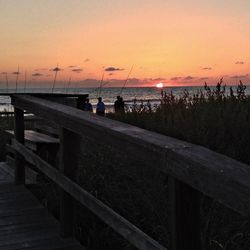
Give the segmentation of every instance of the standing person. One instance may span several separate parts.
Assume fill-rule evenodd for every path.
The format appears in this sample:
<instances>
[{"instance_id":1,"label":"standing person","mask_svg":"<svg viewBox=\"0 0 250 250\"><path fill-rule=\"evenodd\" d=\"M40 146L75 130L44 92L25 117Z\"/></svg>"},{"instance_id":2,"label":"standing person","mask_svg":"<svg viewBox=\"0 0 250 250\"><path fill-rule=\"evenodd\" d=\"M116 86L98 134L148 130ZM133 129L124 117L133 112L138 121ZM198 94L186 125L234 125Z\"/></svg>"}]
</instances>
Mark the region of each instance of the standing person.
<instances>
[{"instance_id":1,"label":"standing person","mask_svg":"<svg viewBox=\"0 0 250 250\"><path fill-rule=\"evenodd\" d=\"M118 96L117 95L117 100L115 101L114 106L115 113L124 113L125 111L125 107L124 102L122 97Z\"/></svg>"},{"instance_id":2,"label":"standing person","mask_svg":"<svg viewBox=\"0 0 250 250\"><path fill-rule=\"evenodd\" d=\"M117 96L117 99L114 103L114 109L115 113L119 112L120 110L121 103L120 98L120 96Z\"/></svg>"},{"instance_id":3,"label":"standing person","mask_svg":"<svg viewBox=\"0 0 250 250\"><path fill-rule=\"evenodd\" d=\"M120 111L121 113L125 113L125 104L122 97L120 97Z\"/></svg>"},{"instance_id":4,"label":"standing person","mask_svg":"<svg viewBox=\"0 0 250 250\"><path fill-rule=\"evenodd\" d=\"M96 106L96 114L99 115L104 116L105 114L105 105L102 101L102 99L100 96L98 99L98 102Z\"/></svg>"},{"instance_id":5,"label":"standing person","mask_svg":"<svg viewBox=\"0 0 250 250\"><path fill-rule=\"evenodd\" d=\"M84 111L86 111L93 112L93 108L91 102L90 104L89 99L88 97L85 101L84 107Z\"/></svg>"}]
</instances>

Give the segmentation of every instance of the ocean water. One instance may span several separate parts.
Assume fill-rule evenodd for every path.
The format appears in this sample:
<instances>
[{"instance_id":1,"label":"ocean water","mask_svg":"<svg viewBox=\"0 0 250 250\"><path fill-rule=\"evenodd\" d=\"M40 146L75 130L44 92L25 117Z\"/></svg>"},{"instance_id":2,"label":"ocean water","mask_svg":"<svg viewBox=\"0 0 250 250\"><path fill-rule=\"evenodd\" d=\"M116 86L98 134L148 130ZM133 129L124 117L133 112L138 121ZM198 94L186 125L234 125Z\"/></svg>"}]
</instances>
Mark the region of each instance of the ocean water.
<instances>
[{"instance_id":1,"label":"ocean water","mask_svg":"<svg viewBox=\"0 0 250 250\"><path fill-rule=\"evenodd\" d=\"M117 95L122 96L126 104L128 105L132 104L134 100L146 102L149 100L152 104L156 104L160 102L161 94L161 89L156 88L152 87L142 87L138 88L132 87L134 88L128 87L123 89L115 87L111 87L107 88L87 88L61 89L63 88L54 89L54 92L63 93L68 93L66 92L75 93L82 93L89 94L90 102L94 105L94 109L97 102L97 98L100 96L102 97L104 102L111 112L115 100ZM182 95L185 89L189 91L190 94L194 94L200 90L204 90L204 86L194 86L196 87L189 86L184 87L164 87L162 90L168 92L172 91L174 95L178 96ZM0 93L0 111L12 111L13 109L10 103L10 98L7 96L3 96L2 97ZM36 92L45 93L51 93L51 89L45 88L32 88L24 90L27 93L32 93ZM246 94L250 96L250 88L248 85L246 88ZM233 86L233 90L236 91L237 86ZM6 93L6 90L2 89L0 92ZM229 87L227 87L226 90L229 95ZM17 90L17 93L23 92L23 90ZM12 94L15 90L9 90ZM212 85L211 89L215 88Z\"/></svg>"}]
</instances>

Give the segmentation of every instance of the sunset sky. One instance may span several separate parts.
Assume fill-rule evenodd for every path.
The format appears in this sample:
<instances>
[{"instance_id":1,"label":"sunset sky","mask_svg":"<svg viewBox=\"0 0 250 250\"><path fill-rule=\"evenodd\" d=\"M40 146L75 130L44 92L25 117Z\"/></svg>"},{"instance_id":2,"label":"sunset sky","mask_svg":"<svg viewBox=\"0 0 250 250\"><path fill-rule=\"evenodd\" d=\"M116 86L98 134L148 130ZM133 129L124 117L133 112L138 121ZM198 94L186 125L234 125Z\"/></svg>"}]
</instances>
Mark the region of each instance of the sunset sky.
<instances>
[{"instance_id":1,"label":"sunset sky","mask_svg":"<svg viewBox=\"0 0 250 250\"><path fill-rule=\"evenodd\" d=\"M65 82L69 80L79 82L80 86L96 86L104 73L104 80L110 80L109 86L122 85L129 73L128 86L151 86L160 81L166 86L181 85L201 85L206 81L210 84L215 84L223 75L226 84L236 84L240 79L246 84L250 84L250 0L212 0L208 1L198 0L35 0L0 0L0 28L1 32L0 61L0 77L1 87L5 84L7 74L9 81L15 81L18 64L20 69L19 82L24 81L26 71L27 83L41 85L53 80L55 69L58 64L57 81Z\"/></svg>"}]
</instances>

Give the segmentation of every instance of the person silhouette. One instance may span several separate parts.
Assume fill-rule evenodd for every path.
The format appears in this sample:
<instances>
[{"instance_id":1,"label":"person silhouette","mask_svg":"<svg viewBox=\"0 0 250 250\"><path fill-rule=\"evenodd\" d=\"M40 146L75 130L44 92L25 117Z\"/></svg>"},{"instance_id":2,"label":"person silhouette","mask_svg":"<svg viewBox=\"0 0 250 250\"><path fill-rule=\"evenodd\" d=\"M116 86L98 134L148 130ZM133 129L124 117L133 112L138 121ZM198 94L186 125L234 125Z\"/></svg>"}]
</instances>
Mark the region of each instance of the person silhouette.
<instances>
[{"instance_id":1,"label":"person silhouette","mask_svg":"<svg viewBox=\"0 0 250 250\"><path fill-rule=\"evenodd\" d=\"M96 114L99 115L104 116L105 114L105 105L102 101L102 99L100 96L98 99L98 102L96 106Z\"/></svg>"},{"instance_id":2,"label":"person silhouette","mask_svg":"<svg viewBox=\"0 0 250 250\"><path fill-rule=\"evenodd\" d=\"M115 113L124 113L125 111L124 102L122 97L118 96L117 95L117 100L115 101L114 106Z\"/></svg>"},{"instance_id":3,"label":"person silhouette","mask_svg":"<svg viewBox=\"0 0 250 250\"><path fill-rule=\"evenodd\" d=\"M86 111L93 112L93 108L91 103L89 102L89 98L86 98L84 106L84 111Z\"/></svg>"}]
</instances>

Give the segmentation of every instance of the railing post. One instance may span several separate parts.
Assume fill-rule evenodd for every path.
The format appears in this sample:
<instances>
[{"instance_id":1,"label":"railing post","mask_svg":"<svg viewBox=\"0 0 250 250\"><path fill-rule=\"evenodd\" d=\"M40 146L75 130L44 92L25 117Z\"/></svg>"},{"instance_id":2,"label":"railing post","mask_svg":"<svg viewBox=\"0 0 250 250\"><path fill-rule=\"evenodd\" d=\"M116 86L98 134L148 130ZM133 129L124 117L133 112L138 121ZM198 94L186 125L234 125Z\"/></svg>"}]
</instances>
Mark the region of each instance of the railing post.
<instances>
[{"instance_id":1,"label":"railing post","mask_svg":"<svg viewBox=\"0 0 250 250\"><path fill-rule=\"evenodd\" d=\"M75 170L77 162L77 154L79 150L79 136L69 130L62 128L60 132L60 172L69 178L74 179L75 174ZM74 201L72 197L65 191L61 190L60 197L60 211L61 235L64 237L68 237L73 234L74 210Z\"/></svg>"},{"instance_id":2,"label":"railing post","mask_svg":"<svg viewBox=\"0 0 250 250\"><path fill-rule=\"evenodd\" d=\"M15 116L14 123L14 128L15 138L19 143L24 144L24 111L18 108L14 107L14 112ZM23 158L20 154L16 152L15 155L15 183L16 185L20 185L25 184L25 162Z\"/></svg>"},{"instance_id":3,"label":"railing post","mask_svg":"<svg viewBox=\"0 0 250 250\"><path fill-rule=\"evenodd\" d=\"M186 250L190 249L195 250L201 250L201 244L200 221L200 192L196 190L182 182L179 181L173 177L169 176L169 215L170 237L170 250Z\"/></svg>"}]
</instances>

